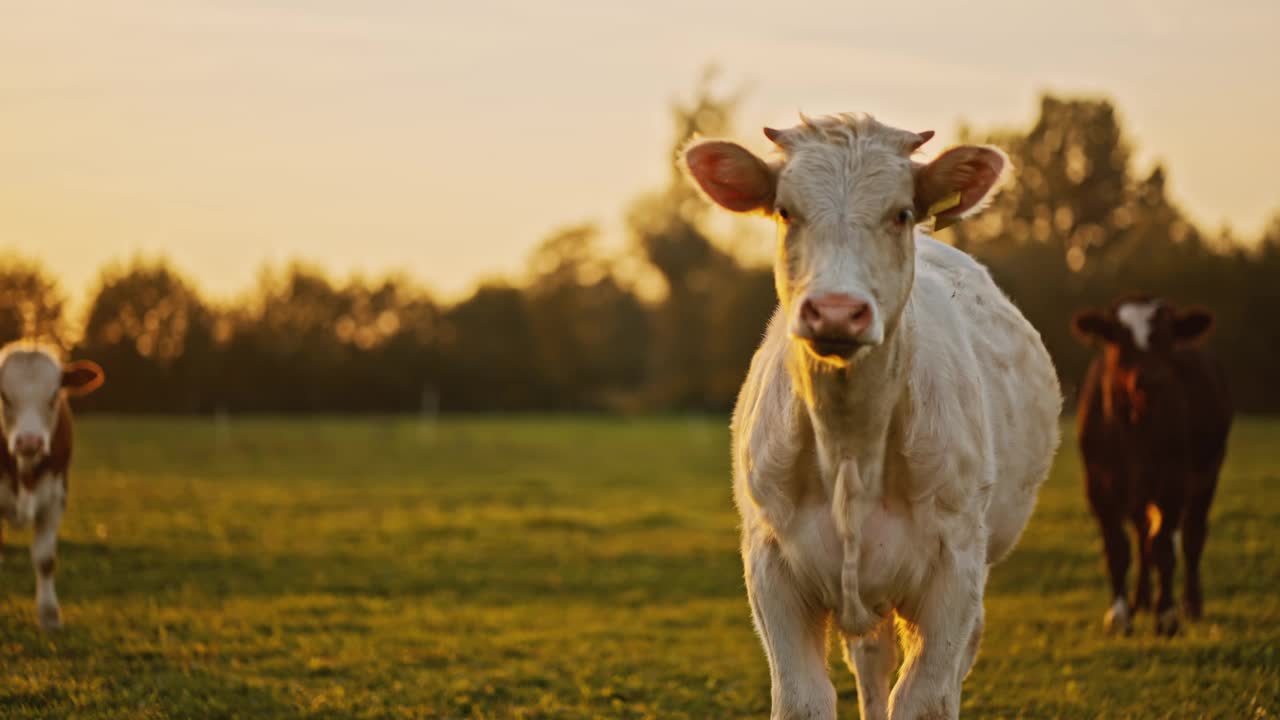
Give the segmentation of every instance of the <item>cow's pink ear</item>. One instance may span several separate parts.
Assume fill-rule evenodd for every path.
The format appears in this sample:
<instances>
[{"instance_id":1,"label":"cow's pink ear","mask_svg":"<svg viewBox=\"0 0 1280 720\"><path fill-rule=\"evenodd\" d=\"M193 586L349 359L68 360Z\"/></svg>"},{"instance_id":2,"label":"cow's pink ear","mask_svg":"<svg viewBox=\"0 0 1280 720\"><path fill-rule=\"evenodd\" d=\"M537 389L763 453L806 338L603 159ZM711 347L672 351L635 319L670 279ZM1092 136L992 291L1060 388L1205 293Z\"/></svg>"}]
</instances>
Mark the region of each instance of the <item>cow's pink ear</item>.
<instances>
[{"instance_id":1,"label":"cow's pink ear","mask_svg":"<svg viewBox=\"0 0 1280 720\"><path fill-rule=\"evenodd\" d=\"M1095 310L1085 310L1076 313L1072 320L1072 329L1079 340L1086 345L1092 345L1098 342L1114 342L1117 329L1116 323L1102 313Z\"/></svg>"},{"instance_id":2,"label":"cow's pink ear","mask_svg":"<svg viewBox=\"0 0 1280 720\"><path fill-rule=\"evenodd\" d=\"M997 148L989 146L961 145L947 150L927 165L918 166L915 175L915 194L916 214L918 218L935 217L935 229L941 229L978 212L987 206L996 194L1011 165L1005 153Z\"/></svg>"},{"instance_id":3,"label":"cow's pink ear","mask_svg":"<svg viewBox=\"0 0 1280 720\"><path fill-rule=\"evenodd\" d=\"M1177 342L1182 345L1190 345L1198 343L1206 337L1213 328L1215 322L1214 313L1204 308L1194 307L1178 311L1174 320L1174 335Z\"/></svg>"},{"instance_id":4,"label":"cow's pink ear","mask_svg":"<svg viewBox=\"0 0 1280 720\"><path fill-rule=\"evenodd\" d=\"M86 395L101 386L104 381L104 372L98 364L87 360L79 360L63 366L62 385L69 395L76 396Z\"/></svg>"},{"instance_id":5,"label":"cow's pink ear","mask_svg":"<svg viewBox=\"0 0 1280 720\"><path fill-rule=\"evenodd\" d=\"M689 176L707 197L720 206L735 212L771 211L774 202L775 182L774 172L767 163L739 145L723 141L700 141L686 148L682 154L682 165Z\"/></svg>"}]
</instances>

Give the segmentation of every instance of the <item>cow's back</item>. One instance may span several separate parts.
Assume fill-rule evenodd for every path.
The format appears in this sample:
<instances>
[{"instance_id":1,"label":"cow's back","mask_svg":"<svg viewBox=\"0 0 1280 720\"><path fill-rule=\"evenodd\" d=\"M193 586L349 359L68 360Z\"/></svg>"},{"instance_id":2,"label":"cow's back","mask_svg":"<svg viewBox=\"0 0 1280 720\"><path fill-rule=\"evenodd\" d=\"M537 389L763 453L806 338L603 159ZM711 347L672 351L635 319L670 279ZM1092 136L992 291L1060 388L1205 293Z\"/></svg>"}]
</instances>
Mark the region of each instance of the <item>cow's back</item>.
<instances>
[{"instance_id":1,"label":"cow's back","mask_svg":"<svg viewBox=\"0 0 1280 720\"><path fill-rule=\"evenodd\" d=\"M958 408L952 417L941 419L940 428L960 422L977 424L990 465L984 474L993 484L986 518L990 533L988 560L995 563L1012 549L1030 517L1039 488L1048 473L1058 443L1061 396L1055 369L1039 334L996 285L985 268L970 256L925 235L917 235L917 278L914 292L919 301L920 345L917 384L941 382L968 384L969 380L959 374L970 374L978 392L978 408ZM951 367L940 368L938 357L953 357ZM946 388L940 388L939 397L945 395Z\"/></svg>"}]
</instances>

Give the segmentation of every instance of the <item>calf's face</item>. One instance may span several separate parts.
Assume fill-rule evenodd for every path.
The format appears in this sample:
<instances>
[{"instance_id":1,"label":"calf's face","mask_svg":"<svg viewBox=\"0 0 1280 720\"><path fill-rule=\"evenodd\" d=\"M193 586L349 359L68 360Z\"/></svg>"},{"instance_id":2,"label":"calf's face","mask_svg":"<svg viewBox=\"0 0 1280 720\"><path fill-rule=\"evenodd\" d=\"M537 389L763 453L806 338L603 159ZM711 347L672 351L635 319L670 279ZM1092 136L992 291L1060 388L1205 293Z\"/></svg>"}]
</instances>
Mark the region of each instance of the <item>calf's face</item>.
<instances>
[{"instance_id":1,"label":"calf's face","mask_svg":"<svg viewBox=\"0 0 1280 720\"><path fill-rule=\"evenodd\" d=\"M63 366L48 352L17 350L6 354L0 367L0 424L8 451L14 458L20 473L30 472L48 455L64 394L81 395L90 392L101 384L103 377L101 369L90 361L79 361Z\"/></svg>"},{"instance_id":2,"label":"calf's face","mask_svg":"<svg viewBox=\"0 0 1280 720\"><path fill-rule=\"evenodd\" d=\"M1208 310L1193 307L1180 310L1157 298L1135 297L1119 301L1107 310L1083 310L1073 318L1073 328L1078 336L1087 343L1101 345L1104 349L1104 392L1113 397L1122 397L1128 407L1129 420L1135 423L1146 417L1153 404L1177 379L1174 357L1175 349L1196 344L1208 334L1213 324L1213 314Z\"/></svg>"},{"instance_id":3,"label":"calf's face","mask_svg":"<svg viewBox=\"0 0 1280 720\"><path fill-rule=\"evenodd\" d=\"M789 130L764 130L781 152L778 158L766 162L739 145L722 141L696 141L682 153L687 174L712 201L732 211L766 213L776 220L779 238L775 264L775 284L791 336L817 360L839 366L847 365L860 350L881 344L891 332L905 307L914 281L914 226L931 215L941 227L977 210L989 199L1008 164L1002 152L988 147L962 146L948 150L928 165L913 162L910 155L933 135L889 128L866 116L842 115L810 120Z\"/></svg>"}]
</instances>

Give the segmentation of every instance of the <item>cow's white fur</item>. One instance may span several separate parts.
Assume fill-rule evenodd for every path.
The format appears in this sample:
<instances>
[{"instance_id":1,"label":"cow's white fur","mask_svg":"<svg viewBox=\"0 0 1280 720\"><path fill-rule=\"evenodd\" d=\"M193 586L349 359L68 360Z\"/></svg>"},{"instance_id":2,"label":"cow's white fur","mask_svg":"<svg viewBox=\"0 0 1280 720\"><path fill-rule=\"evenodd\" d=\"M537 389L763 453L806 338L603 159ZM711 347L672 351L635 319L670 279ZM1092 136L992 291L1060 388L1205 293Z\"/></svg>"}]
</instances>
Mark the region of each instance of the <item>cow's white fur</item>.
<instances>
[{"instance_id":1,"label":"cow's white fur","mask_svg":"<svg viewBox=\"0 0 1280 720\"><path fill-rule=\"evenodd\" d=\"M51 401L60 397L62 378L62 362L51 348L14 342L0 351L0 406L3 410L4 440L12 453L19 434L31 434L39 437L46 453L56 423L57 403ZM27 471L24 458L18 457L19 470Z\"/></svg>"},{"instance_id":2,"label":"cow's white fur","mask_svg":"<svg viewBox=\"0 0 1280 720\"><path fill-rule=\"evenodd\" d=\"M989 566L1009 552L1025 526L1057 445L1061 397L1052 363L1037 333L998 289L985 269L967 255L909 228L897 236L876 222L888 206L910 200L912 169L898 131L858 117L840 116L818 124L857 123L854 142L834 142L815 132L801 150L787 146L787 158L806 157L803 164L782 163L777 197L827 218L818 245L827 258L839 257L837 273L809 270L785 247L776 266L781 304L750 367L734 416L735 499L743 520L742 548L749 598L770 665L774 718L835 718L835 693L825 665L825 630L832 615L845 638L847 656L858 677L862 718L957 717L960 685L976 654L982 627L982 596ZM846 365L818 361L788 330L797 287L810 292L818 275L833 286L870 287L886 332L878 345L861 348ZM889 679L897 664L895 614L907 654L898 683L889 693Z\"/></svg>"},{"instance_id":3,"label":"cow's white fur","mask_svg":"<svg viewBox=\"0 0 1280 720\"><path fill-rule=\"evenodd\" d=\"M61 507L65 499L65 477L59 474L49 473L38 479L35 488L30 491L21 483L9 518L16 527L24 528L33 524L39 515L55 505ZM7 488L4 494L9 494Z\"/></svg>"},{"instance_id":4,"label":"cow's white fur","mask_svg":"<svg viewBox=\"0 0 1280 720\"><path fill-rule=\"evenodd\" d=\"M44 629L55 629L61 626L61 614L55 588L55 576L52 572L45 575L38 570L45 563L56 559L57 537L64 508L66 483L63 475L52 475L41 479L40 489L48 488L47 492L39 493L47 496L47 502L42 505L34 517L35 526L30 551L32 563L36 570L36 603L38 619Z\"/></svg>"},{"instance_id":5,"label":"cow's white fur","mask_svg":"<svg viewBox=\"0 0 1280 720\"><path fill-rule=\"evenodd\" d=\"M1104 615L1104 629L1109 634L1121 633L1126 634L1132 629L1131 614L1126 598L1117 595L1114 600L1112 605Z\"/></svg>"},{"instance_id":6,"label":"cow's white fur","mask_svg":"<svg viewBox=\"0 0 1280 720\"><path fill-rule=\"evenodd\" d=\"M56 592L54 574L43 574L38 570L42 565L56 559L57 537L66 497L66 478L60 474L47 474L39 479L34 492L20 486L18 494L13 493L7 480L0 481L0 522L6 521L19 528L34 526L30 551L32 565L36 570L36 608L41 627L54 630L61 625L61 615Z\"/></svg>"},{"instance_id":7,"label":"cow's white fur","mask_svg":"<svg viewBox=\"0 0 1280 720\"><path fill-rule=\"evenodd\" d=\"M1150 337L1152 330L1151 321L1159 307L1159 301L1133 302L1125 303L1117 309L1117 319L1129 329L1137 348L1144 351L1148 349Z\"/></svg>"}]
</instances>

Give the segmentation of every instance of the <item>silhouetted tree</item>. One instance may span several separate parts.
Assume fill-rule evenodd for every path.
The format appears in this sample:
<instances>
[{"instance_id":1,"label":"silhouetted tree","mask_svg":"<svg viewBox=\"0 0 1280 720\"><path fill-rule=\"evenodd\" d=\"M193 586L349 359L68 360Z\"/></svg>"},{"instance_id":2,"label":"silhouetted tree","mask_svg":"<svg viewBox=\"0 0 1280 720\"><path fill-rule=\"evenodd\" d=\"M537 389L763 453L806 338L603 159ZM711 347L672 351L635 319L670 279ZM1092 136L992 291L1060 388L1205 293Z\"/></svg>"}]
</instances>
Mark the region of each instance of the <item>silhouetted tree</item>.
<instances>
[{"instance_id":1,"label":"silhouetted tree","mask_svg":"<svg viewBox=\"0 0 1280 720\"><path fill-rule=\"evenodd\" d=\"M546 400L536 374L537 365L534 359L537 343L525 299L520 289L505 285L489 284L481 287L469 298L447 311L443 316L441 404L445 410L484 410L493 409L526 410L542 407Z\"/></svg>"},{"instance_id":2,"label":"silhouetted tree","mask_svg":"<svg viewBox=\"0 0 1280 720\"><path fill-rule=\"evenodd\" d=\"M1057 366L1070 399L1093 350L1080 345L1068 329L1071 315L1080 307L1105 305L1124 293L1139 291L1164 296L1178 303L1201 303L1213 309L1220 319L1212 346L1227 361L1235 387L1245 392L1243 406L1257 408L1269 392L1261 388L1259 366L1241 360L1242 343L1276 350L1280 337L1268 329L1247 340L1240 332L1239 309L1252 305L1258 295L1268 293L1265 280L1253 285L1243 279L1269 264L1263 254L1249 258L1235 250L1239 243L1224 237L1211 244L1167 195L1167 170L1158 165L1142 178L1133 173L1131 151L1113 105L1107 100L1046 98L1042 99L1040 117L1028 133L998 132L979 138L1008 149L1018 174L996 202L981 216L956 226L952 238L988 265L996 279L1041 332Z\"/></svg>"},{"instance_id":3,"label":"silhouetted tree","mask_svg":"<svg viewBox=\"0 0 1280 720\"><path fill-rule=\"evenodd\" d=\"M665 280L666 296L654 312L652 401L657 407L705 410L729 408L736 392L737 381L729 382L727 378L744 374L756 344L735 333L754 323L757 339L773 303L760 294L747 298L741 288L764 289L757 272L752 283L746 270L703 229L708 208L674 167L667 187L636 199L627 218L638 249ZM731 120L739 99L734 95L717 95L712 87L716 74L712 69L703 76L690 103L673 103L674 133L669 158L694 135L728 135L732 132Z\"/></svg>"},{"instance_id":4,"label":"silhouetted tree","mask_svg":"<svg viewBox=\"0 0 1280 720\"><path fill-rule=\"evenodd\" d=\"M76 353L96 360L105 368L109 382L98 392L85 398L83 405L129 411L158 410L170 412L209 411L205 400L216 377L214 373L213 315L189 284L163 262L149 263L135 261L129 266L104 269L86 316L84 335Z\"/></svg>"},{"instance_id":5,"label":"silhouetted tree","mask_svg":"<svg viewBox=\"0 0 1280 720\"><path fill-rule=\"evenodd\" d=\"M591 224L566 228L551 235L530 254L528 265L530 274L525 294L535 342L533 356L536 375L544 384L546 406L564 409L597 409L633 404L646 374L649 332L647 310L630 290L621 285L597 247L598 230Z\"/></svg>"},{"instance_id":6,"label":"silhouetted tree","mask_svg":"<svg viewBox=\"0 0 1280 720\"><path fill-rule=\"evenodd\" d=\"M23 338L36 339L57 343L62 339L64 300L55 282L49 278L41 266L33 262L12 256L0 260L0 344Z\"/></svg>"},{"instance_id":7,"label":"silhouetted tree","mask_svg":"<svg viewBox=\"0 0 1280 720\"><path fill-rule=\"evenodd\" d=\"M266 270L262 273L251 309L238 314L231 328L224 356L226 360L223 382L227 389L226 402L230 408L240 410L318 411L326 408L339 409L332 387L344 381L343 370L347 358L346 343L356 342L358 328L352 317L354 303L349 295L336 289L322 273L295 263L280 274ZM366 327L360 337L366 337L370 331Z\"/></svg>"},{"instance_id":8,"label":"silhouetted tree","mask_svg":"<svg viewBox=\"0 0 1280 720\"><path fill-rule=\"evenodd\" d=\"M529 410L725 410L730 407L776 301L771 270L740 258L709 209L673 166L667 184L634 200L626 217L632 242L621 258L603 252L595 225L572 225L553 232L531 252L520 283L489 282L448 308L402 277L338 282L301 264L264 272L255 291L216 309L166 263L138 263L105 269L90 302L76 355L93 357L107 368L107 385L82 401L82 407L133 412L403 412ZM1269 367L1280 348L1280 324L1270 319L1280 297L1280 214L1269 223L1260 242L1246 246L1227 229L1208 236L1169 199L1167 168L1136 172L1119 115L1109 100L1045 97L1029 131L961 132L968 140L993 142L1008 150L1018 175L989 210L940 234L980 258L1045 338L1070 397L1092 351L1080 345L1069 331L1069 318L1079 307L1104 305L1125 292L1142 291L1209 306L1219 320L1211 345L1226 363L1240 408L1250 412L1280 409L1280 386ZM0 340L29 336L63 337L63 299L41 268L27 261L0 261ZM713 92L714 73L706 74L688 102L674 103L670 156L694 134L730 135L737 97ZM638 294L625 265L644 268L661 283L661 293Z\"/></svg>"}]
</instances>

